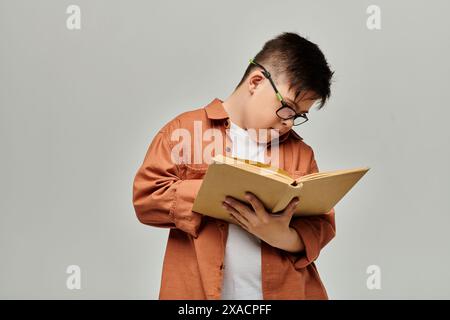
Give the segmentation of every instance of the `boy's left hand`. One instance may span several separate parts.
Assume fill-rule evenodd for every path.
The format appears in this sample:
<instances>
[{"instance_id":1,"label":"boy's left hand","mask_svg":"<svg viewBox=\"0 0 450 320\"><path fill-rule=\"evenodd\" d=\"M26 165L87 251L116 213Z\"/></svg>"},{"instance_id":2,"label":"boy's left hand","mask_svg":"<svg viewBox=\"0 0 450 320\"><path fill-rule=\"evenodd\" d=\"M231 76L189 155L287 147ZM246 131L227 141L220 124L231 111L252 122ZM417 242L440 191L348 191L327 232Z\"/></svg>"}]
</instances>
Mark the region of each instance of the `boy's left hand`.
<instances>
[{"instance_id":1,"label":"boy's left hand","mask_svg":"<svg viewBox=\"0 0 450 320\"><path fill-rule=\"evenodd\" d=\"M222 204L226 210L230 213L232 220L246 230L272 246L277 247L281 247L285 246L287 242L291 241L292 237L290 222L296 207L299 201L297 197L293 198L284 210L279 213L274 214L267 212L263 204L255 195L247 191L246 196L252 207L230 196L227 196Z\"/></svg>"}]
</instances>

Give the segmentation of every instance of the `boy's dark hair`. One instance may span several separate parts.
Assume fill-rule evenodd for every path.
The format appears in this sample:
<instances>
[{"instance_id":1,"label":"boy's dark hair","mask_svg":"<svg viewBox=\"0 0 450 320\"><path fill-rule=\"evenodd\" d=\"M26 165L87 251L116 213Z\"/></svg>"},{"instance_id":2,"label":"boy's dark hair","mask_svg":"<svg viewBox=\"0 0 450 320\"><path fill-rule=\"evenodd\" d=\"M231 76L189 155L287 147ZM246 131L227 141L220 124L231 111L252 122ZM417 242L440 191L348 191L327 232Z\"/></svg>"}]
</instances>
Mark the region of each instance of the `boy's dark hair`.
<instances>
[{"instance_id":1,"label":"boy's dark hair","mask_svg":"<svg viewBox=\"0 0 450 320\"><path fill-rule=\"evenodd\" d=\"M322 52L317 45L295 33L285 32L266 42L261 50L254 58L254 60L265 67L271 74L274 80L282 76L286 77L290 90L294 89L295 95L295 102L302 90L312 91L318 94L317 99L321 100L318 109L321 109L331 94L330 87L333 74ZM236 89L243 83L251 72L258 67L250 63Z\"/></svg>"}]
</instances>

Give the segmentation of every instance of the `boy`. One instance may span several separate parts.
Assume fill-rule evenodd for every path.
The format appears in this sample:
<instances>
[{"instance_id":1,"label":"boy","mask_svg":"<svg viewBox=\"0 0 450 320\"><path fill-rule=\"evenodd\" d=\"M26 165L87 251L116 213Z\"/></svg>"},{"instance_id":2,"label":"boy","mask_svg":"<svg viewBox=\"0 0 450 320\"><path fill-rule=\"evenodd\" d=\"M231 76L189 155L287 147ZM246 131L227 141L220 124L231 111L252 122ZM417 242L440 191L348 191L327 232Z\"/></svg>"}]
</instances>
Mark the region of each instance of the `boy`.
<instances>
[{"instance_id":1,"label":"boy","mask_svg":"<svg viewBox=\"0 0 450 320\"><path fill-rule=\"evenodd\" d=\"M143 223L151 226L170 228L169 237L165 253L159 299L329 299L314 263L323 247L335 236L335 209L323 215L314 217L292 217L298 199L293 199L282 212L270 214L259 199L249 191L246 203L226 196L223 205L234 219L232 224L193 212L192 206L211 158L204 155L211 153L211 138L215 137L213 154L219 153L264 162L282 168L295 178L318 171L313 151L291 127L308 121L307 113L316 102L321 109L330 96L330 86L333 73L317 45L294 33L283 33L265 44L261 51L252 59L242 79L232 94L224 101L216 98L205 107L183 113L165 124L152 141L142 164L135 177L133 188L133 202L137 217Z\"/></svg>"}]
</instances>

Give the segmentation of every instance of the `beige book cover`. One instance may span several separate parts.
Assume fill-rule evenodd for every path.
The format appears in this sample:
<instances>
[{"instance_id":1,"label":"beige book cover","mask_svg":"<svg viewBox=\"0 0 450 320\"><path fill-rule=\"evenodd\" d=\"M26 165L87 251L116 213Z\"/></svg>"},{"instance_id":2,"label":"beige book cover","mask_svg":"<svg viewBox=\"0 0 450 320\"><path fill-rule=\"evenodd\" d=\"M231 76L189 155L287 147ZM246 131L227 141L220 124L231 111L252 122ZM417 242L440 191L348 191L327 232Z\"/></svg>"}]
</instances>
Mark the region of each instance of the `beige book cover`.
<instances>
[{"instance_id":1,"label":"beige book cover","mask_svg":"<svg viewBox=\"0 0 450 320\"><path fill-rule=\"evenodd\" d=\"M222 203L227 195L231 196L245 203L250 204L244 197L246 191L250 191L262 201L267 211L271 213L282 211L295 196L299 197L300 201L293 216L324 214L328 212L339 202L370 168L365 167L343 170L321 172L305 175L296 179L290 177L288 173L280 168L272 167L263 163L220 155L216 155L208 168L194 203L192 210L199 213L219 219L231 222L230 214L222 207Z\"/></svg>"}]
</instances>

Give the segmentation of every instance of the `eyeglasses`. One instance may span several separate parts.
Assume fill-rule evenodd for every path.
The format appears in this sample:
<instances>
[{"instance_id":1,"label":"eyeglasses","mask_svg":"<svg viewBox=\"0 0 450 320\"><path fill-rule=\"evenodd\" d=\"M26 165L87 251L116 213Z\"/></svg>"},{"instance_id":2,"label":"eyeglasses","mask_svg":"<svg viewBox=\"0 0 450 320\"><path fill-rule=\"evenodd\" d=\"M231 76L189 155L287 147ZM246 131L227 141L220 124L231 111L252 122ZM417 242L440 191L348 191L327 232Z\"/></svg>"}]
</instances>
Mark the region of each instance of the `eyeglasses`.
<instances>
[{"instance_id":1,"label":"eyeglasses","mask_svg":"<svg viewBox=\"0 0 450 320\"><path fill-rule=\"evenodd\" d=\"M263 66L258 63L253 60L255 59L249 59L250 63L255 65L259 67L263 70L262 72L264 76L268 79L272 86L275 91L276 95L282 106L277 109L276 113L279 118L284 120L288 120L293 119L293 126L297 126L304 123L309 120L305 113L297 113L296 110L288 105L283 98L276 87L274 82L270 74Z\"/></svg>"}]
</instances>

